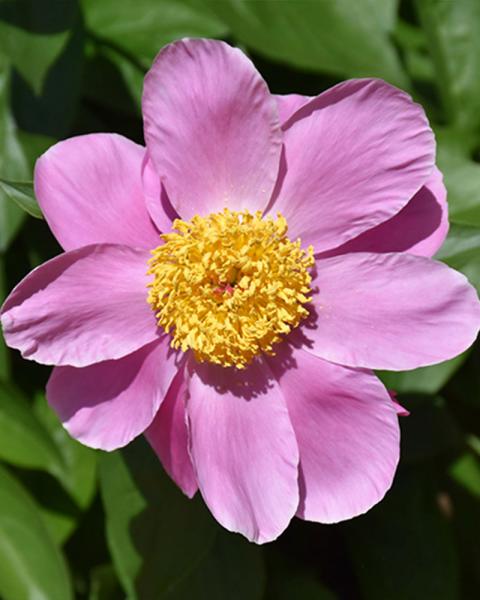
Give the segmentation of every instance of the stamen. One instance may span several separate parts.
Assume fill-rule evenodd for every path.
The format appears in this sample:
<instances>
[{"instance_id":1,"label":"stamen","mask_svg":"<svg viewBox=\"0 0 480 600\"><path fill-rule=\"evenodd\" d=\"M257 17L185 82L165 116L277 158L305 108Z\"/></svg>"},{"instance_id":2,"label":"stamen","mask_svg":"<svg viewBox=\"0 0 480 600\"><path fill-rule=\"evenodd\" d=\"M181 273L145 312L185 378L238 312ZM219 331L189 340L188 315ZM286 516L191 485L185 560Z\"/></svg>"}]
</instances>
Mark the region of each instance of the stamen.
<instances>
[{"instance_id":1,"label":"stamen","mask_svg":"<svg viewBox=\"0 0 480 600\"><path fill-rule=\"evenodd\" d=\"M311 277L308 270L314 263L312 246L305 251L300 246L300 240L293 242L287 238L287 224L284 217L262 219L261 213L237 212L227 210L204 217L195 216L189 221L175 220L173 226L176 231L161 236L165 243L152 251L148 273L155 277L149 286L148 300L156 314L158 324L172 335L172 348L191 349L199 362L207 361L227 367L244 368L259 353L274 354L273 346L295 327L309 314L304 305L309 302Z\"/></svg>"}]
</instances>

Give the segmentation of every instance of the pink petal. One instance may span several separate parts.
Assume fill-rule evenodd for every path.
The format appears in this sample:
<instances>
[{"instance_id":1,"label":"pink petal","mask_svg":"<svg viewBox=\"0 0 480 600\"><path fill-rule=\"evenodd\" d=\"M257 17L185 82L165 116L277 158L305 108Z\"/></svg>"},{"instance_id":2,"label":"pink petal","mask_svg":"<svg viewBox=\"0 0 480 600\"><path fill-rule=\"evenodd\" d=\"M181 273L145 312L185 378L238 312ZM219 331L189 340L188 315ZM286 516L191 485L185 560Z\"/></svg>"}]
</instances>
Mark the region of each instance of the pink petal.
<instances>
[{"instance_id":1,"label":"pink petal","mask_svg":"<svg viewBox=\"0 0 480 600\"><path fill-rule=\"evenodd\" d=\"M275 214L279 211L287 218L291 237L300 237L306 245L313 244L316 253L334 248L395 215L426 182L434 166L435 141L422 108L413 102L408 95L380 80L351 80L334 87L316 98L295 113L284 132L285 154L271 212Z\"/></svg>"},{"instance_id":2,"label":"pink petal","mask_svg":"<svg viewBox=\"0 0 480 600\"><path fill-rule=\"evenodd\" d=\"M276 357L270 358L269 362L277 377L285 397L299 446L300 456L300 503L297 515L307 520L332 523L348 519L365 512L382 499L391 485L399 458L400 436L397 415L388 393L380 381L370 372L350 369L324 361L302 350L295 350L283 343ZM282 368L282 364L289 364L289 368Z\"/></svg>"},{"instance_id":3,"label":"pink petal","mask_svg":"<svg viewBox=\"0 0 480 600\"><path fill-rule=\"evenodd\" d=\"M397 400L397 394L396 392L392 390L388 390L388 392L392 401L397 414L399 416L405 417L410 415L410 412L400 404Z\"/></svg>"},{"instance_id":4,"label":"pink petal","mask_svg":"<svg viewBox=\"0 0 480 600\"><path fill-rule=\"evenodd\" d=\"M410 415L410 412L401 405L396 401L394 399L393 404L397 415L402 417L406 417Z\"/></svg>"},{"instance_id":5,"label":"pink petal","mask_svg":"<svg viewBox=\"0 0 480 600\"><path fill-rule=\"evenodd\" d=\"M322 255L335 255L353 252L406 252L420 256L432 257L442 245L447 235L449 227L446 194L442 173L436 167L427 182L401 211L391 218L372 229L349 241L338 248Z\"/></svg>"},{"instance_id":6,"label":"pink petal","mask_svg":"<svg viewBox=\"0 0 480 600\"><path fill-rule=\"evenodd\" d=\"M5 302L1 310L1 319L5 339L8 345L21 351L23 357L45 364L68 365L81 367L106 360L122 358L157 338L161 333L157 328L154 313L147 302L147 261L151 253L125 246L104 244L88 246L60 255L35 269L16 286Z\"/></svg>"},{"instance_id":7,"label":"pink petal","mask_svg":"<svg viewBox=\"0 0 480 600\"><path fill-rule=\"evenodd\" d=\"M188 451L188 437L185 408L188 393L183 371L182 369L177 375L171 385L167 395L154 420L145 433L149 442L161 461L164 468L169 475L188 497L193 497L198 488L190 457Z\"/></svg>"},{"instance_id":8,"label":"pink petal","mask_svg":"<svg viewBox=\"0 0 480 600\"><path fill-rule=\"evenodd\" d=\"M189 219L195 215L220 211L224 208L257 210L265 207L271 195L277 175L282 140L276 105L265 83L249 59L239 50L219 41L186 39L168 45L160 52L145 79L143 101L145 136L149 153L158 172L161 176L171 202L183 218Z\"/></svg>"},{"instance_id":9,"label":"pink petal","mask_svg":"<svg viewBox=\"0 0 480 600\"><path fill-rule=\"evenodd\" d=\"M71 138L56 144L38 159L35 169L35 192L44 215L54 235L65 250L71 250L85 245L97 243L116 243L147 248L153 248L159 245L159 235L149 216L145 206L141 178L141 165L145 152L144 148L119 135L111 134L92 134Z\"/></svg>"},{"instance_id":10,"label":"pink petal","mask_svg":"<svg viewBox=\"0 0 480 600\"><path fill-rule=\"evenodd\" d=\"M278 109L280 122L283 126L294 113L308 102L312 100L312 97L295 94L289 94L285 95L274 95L275 101L276 99Z\"/></svg>"},{"instance_id":11,"label":"pink petal","mask_svg":"<svg viewBox=\"0 0 480 600\"><path fill-rule=\"evenodd\" d=\"M137 436L144 432L154 418L177 370L176 355L169 347L169 337L164 337L119 360L110 360L84 368L64 367L55 367L47 385L47 399L70 434L85 445L109 451L124 446Z\"/></svg>"},{"instance_id":12,"label":"pink petal","mask_svg":"<svg viewBox=\"0 0 480 600\"><path fill-rule=\"evenodd\" d=\"M195 366L189 384L190 397L187 403L187 414L190 433L191 454L200 490L215 518L228 530L243 533L249 540L261 543L273 540L286 528L298 505L298 451L295 437L282 394L266 363L259 360L243 371L204 364Z\"/></svg>"},{"instance_id":13,"label":"pink petal","mask_svg":"<svg viewBox=\"0 0 480 600\"><path fill-rule=\"evenodd\" d=\"M172 223L179 215L172 206L162 185L161 180L156 171L147 153L146 152L142 168L143 187L146 206L151 218L157 227L161 232L170 232L172 228Z\"/></svg>"},{"instance_id":14,"label":"pink petal","mask_svg":"<svg viewBox=\"0 0 480 600\"><path fill-rule=\"evenodd\" d=\"M304 347L319 357L348 366L390 370L407 370L444 361L458 355L472 344L476 337L480 323L480 305L476 292L464 276L443 264L427 258L406 254L387 254L353 253L317 261L317 277L313 284L318 290L312 299L316 320L315 324L307 323L301 330L309 340Z\"/></svg>"}]
</instances>

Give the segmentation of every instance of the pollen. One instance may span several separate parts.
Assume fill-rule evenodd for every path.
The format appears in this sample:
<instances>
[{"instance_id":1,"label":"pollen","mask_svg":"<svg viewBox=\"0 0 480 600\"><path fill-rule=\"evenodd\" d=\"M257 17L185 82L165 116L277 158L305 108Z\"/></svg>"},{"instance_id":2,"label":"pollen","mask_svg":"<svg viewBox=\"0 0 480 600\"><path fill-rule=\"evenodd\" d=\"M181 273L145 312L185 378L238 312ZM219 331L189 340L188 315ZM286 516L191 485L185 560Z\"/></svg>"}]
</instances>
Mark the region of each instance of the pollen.
<instances>
[{"instance_id":1,"label":"pollen","mask_svg":"<svg viewBox=\"0 0 480 600\"><path fill-rule=\"evenodd\" d=\"M227 367L243 368L260 353L275 354L274 346L309 314L305 305L310 301L311 277L309 270L314 265L313 248L302 249L300 240L292 241L287 237L287 221L280 213L276 218L262 218L261 211L253 214L247 211L236 212L225 209L221 212L202 217L194 216L190 221L174 220L172 232L161 236L163 243L152 251L148 272L153 278L148 287L148 301L155 313L158 325L172 336L172 347L184 351L191 350L199 363L206 361Z\"/></svg>"}]
</instances>

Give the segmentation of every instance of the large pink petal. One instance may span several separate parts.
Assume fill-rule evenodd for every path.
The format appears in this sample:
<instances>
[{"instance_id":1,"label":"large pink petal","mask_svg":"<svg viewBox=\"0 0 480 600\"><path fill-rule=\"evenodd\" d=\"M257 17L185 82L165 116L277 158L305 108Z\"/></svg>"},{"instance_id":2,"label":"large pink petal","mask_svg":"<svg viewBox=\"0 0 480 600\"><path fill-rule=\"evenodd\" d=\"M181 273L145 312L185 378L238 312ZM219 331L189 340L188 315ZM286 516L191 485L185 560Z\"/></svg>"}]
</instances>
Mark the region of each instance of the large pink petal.
<instances>
[{"instance_id":1,"label":"large pink petal","mask_svg":"<svg viewBox=\"0 0 480 600\"><path fill-rule=\"evenodd\" d=\"M285 154L271 212L281 212L287 218L291 238L300 237L305 244L313 244L315 251L319 252L334 248L395 215L426 182L434 166L435 141L422 108L413 102L408 95L380 80L351 80L334 87L300 108L284 127Z\"/></svg>"},{"instance_id":2,"label":"large pink petal","mask_svg":"<svg viewBox=\"0 0 480 600\"><path fill-rule=\"evenodd\" d=\"M295 350L284 343L269 362L277 377L286 400L300 450L300 502L297 515L307 520L331 523L351 518L364 512L380 501L391 485L399 458L400 436L396 409L387 391L380 381L370 372L351 369L330 363L301 350Z\"/></svg>"},{"instance_id":3,"label":"large pink petal","mask_svg":"<svg viewBox=\"0 0 480 600\"><path fill-rule=\"evenodd\" d=\"M166 471L189 498L193 497L198 488L196 480L188 450L188 435L186 423L186 414L187 388L183 371L181 369L172 383L167 395L154 420L145 433L148 440L161 461Z\"/></svg>"},{"instance_id":4,"label":"large pink petal","mask_svg":"<svg viewBox=\"0 0 480 600\"><path fill-rule=\"evenodd\" d=\"M47 385L47 398L70 434L85 445L109 451L125 445L145 431L154 418L177 370L176 355L169 347L169 337L165 336L160 340L154 342L119 360L111 360L83 368L65 367L55 367Z\"/></svg>"},{"instance_id":5,"label":"large pink petal","mask_svg":"<svg viewBox=\"0 0 480 600\"><path fill-rule=\"evenodd\" d=\"M159 243L158 232L152 222L145 207L141 177L141 166L146 149L121 136L113 134L91 134L71 138L56 144L40 157L35 166L35 192L44 215L54 235L65 250L70 250L86 245L97 243L116 243L154 249Z\"/></svg>"},{"instance_id":6,"label":"large pink petal","mask_svg":"<svg viewBox=\"0 0 480 600\"><path fill-rule=\"evenodd\" d=\"M420 256L432 257L442 245L447 235L449 227L446 194L442 173L436 167L430 178L411 200L397 215L335 249L324 254L335 255L353 252L406 252Z\"/></svg>"},{"instance_id":7,"label":"large pink petal","mask_svg":"<svg viewBox=\"0 0 480 600\"><path fill-rule=\"evenodd\" d=\"M283 396L266 363L259 360L243 371L209 365L195 365L189 384L190 397L187 403L187 414L190 434L191 452L200 491L216 519L229 530L242 533L250 540L259 543L273 540L285 529L298 508L298 448Z\"/></svg>"},{"instance_id":8,"label":"large pink petal","mask_svg":"<svg viewBox=\"0 0 480 600\"><path fill-rule=\"evenodd\" d=\"M172 206L168 198L160 178L155 169L147 152L142 167L142 174L144 195L147 209L153 221L159 230L164 233L170 232L172 228L172 223L179 215Z\"/></svg>"},{"instance_id":9,"label":"large pink petal","mask_svg":"<svg viewBox=\"0 0 480 600\"><path fill-rule=\"evenodd\" d=\"M266 206L271 195L277 176L282 137L279 125L276 105L265 83L249 59L239 50L219 40L180 40L167 46L160 52L145 79L143 101L145 136L149 153L157 170L163 181L172 204L183 218L220 211L224 208L259 210Z\"/></svg>"},{"instance_id":10,"label":"large pink petal","mask_svg":"<svg viewBox=\"0 0 480 600\"><path fill-rule=\"evenodd\" d=\"M282 125L287 122L290 117L299 109L312 99L312 97L296 94L287 94L285 95L274 95L275 101L276 99L278 109L280 122Z\"/></svg>"},{"instance_id":11,"label":"large pink petal","mask_svg":"<svg viewBox=\"0 0 480 600\"><path fill-rule=\"evenodd\" d=\"M104 244L87 246L61 255L36 268L16 286L5 302L1 310L1 320L6 341L9 346L20 350L24 357L44 364L67 365L81 367L105 360L121 358L154 340L161 334L157 328L154 313L147 302L147 263L150 253L145 250L138 250L125 246Z\"/></svg>"},{"instance_id":12,"label":"large pink petal","mask_svg":"<svg viewBox=\"0 0 480 600\"><path fill-rule=\"evenodd\" d=\"M312 285L316 288L313 298L314 316L301 329L309 341L306 345L307 350L329 361L349 366L391 370L407 370L447 360L459 354L471 345L476 337L480 323L480 305L476 292L464 276L443 264L427 258L407 254L387 253L383 254L353 253L317 261L317 276Z\"/></svg>"}]
</instances>

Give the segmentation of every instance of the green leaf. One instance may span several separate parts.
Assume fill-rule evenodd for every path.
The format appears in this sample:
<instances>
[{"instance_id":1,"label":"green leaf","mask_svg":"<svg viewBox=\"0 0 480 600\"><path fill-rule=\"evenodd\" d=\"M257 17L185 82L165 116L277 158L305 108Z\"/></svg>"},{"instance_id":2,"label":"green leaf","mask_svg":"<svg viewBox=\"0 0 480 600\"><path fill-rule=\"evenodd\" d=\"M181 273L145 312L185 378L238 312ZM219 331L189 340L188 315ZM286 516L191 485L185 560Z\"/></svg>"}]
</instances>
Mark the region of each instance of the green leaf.
<instances>
[{"instance_id":1,"label":"green leaf","mask_svg":"<svg viewBox=\"0 0 480 600\"><path fill-rule=\"evenodd\" d=\"M90 594L87 600L118 600L121 596L121 591L119 588L119 584L113 566L110 564L102 564L93 569L90 575Z\"/></svg>"},{"instance_id":2,"label":"green leaf","mask_svg":"<svg viewBox=\"0 0 480 600\"><path fill-rule=\"evenodd\" d=\"M452 478L466 489L473 495L480 499L480 460L478 457L471 453L466 452L456 459L449 469L449 473Z\"/></svg>"},{"instance_id":3,"label":"green leaf","mask_svg":"<svg viewBox=\"0 0 480 600\"><path fill-rule=\"evenodd\" d=\"M14 115L19 128L34 133L55 138L62 138L70 135L80 95L83 70L84 31L82 23L78 21L73 28L66 44L61 53L51 67L46 77L40 94L36 94L15 71L12 78L12 105L14 109Z\"/></svg>"},{"instance_id":4,"label":"green leaf","mask_svg":"<svg viewBox=\"0 0 480 600\"><path fill-rule=\"evenodd\" d=\"M372 0L337 0L333 2L314 2L301 0L294 2L245 2L238 0L209 0L208 4L229 27L237 40L269 58L303 69L328 73L338 76L378 76L405 88L409 85L394 48L389 39L389 33L394 27L397 2L390 0L379 3Z\"/></svg>"},{"instance_id":5,"label":"green leaf","mask_svg":"<svg viewBox=\"0 0 480 600\"><path fill-rule=\"evenodd\" d=\"M120 3L116 0L82 0L88 30L100 38L131 54L132 57L147 69L162 46L177 39L185 37L217 37L225 35L227 29L202 1L196 0L124 0Z\"/></svg>"},{"instance_id":6,"label":"green leaf","mask_svg":"<svg viewBox=\"0 0 480 600\"><path fill-rule=\"evenodd\" d=\"M78 523L82 513L90 506L96 491L96 453L72 439L64 429L56 416L47 404L43 394L38 394L33 405L28 404L19 392L6 385L0 384L0 429L2 433L0 440L0 458L18 466L41 470L53 475L54 479L43 472L33 471L19 472L19 476L35 497L45 522L55 542L62 545L71 534Z\"/></svg>"},{"instance_id":7,"label":"green leaf","mask_svg":"<svg viewBox=\"0 0 480 600\"><path fill-rule=\"evenodd\" d=\"M458 559L450 525L446 517L441 511L431 465L420 468L411 468L397 474L395 484L384 500L365 515L349 522L344 527L363 597L369 600L396 600L432 598L439 600L455 600L460 599L458 565Z\"/></svg>"},{"instance_id":8,"label":"green leaf","mask_svg":"<svg viewBox=\"0 0 480 600\"><path fill-rule=\"evenodd\" d=\"M141 116L141 100L145 70L127 59L120 53L109 47L94 40L89 40L87 44L87 59L85 65L83 89L83 95L93 102L122 114Z\"/></svg>"},{"instance_id":9,"label":"green leaf","mask_svg":"<svg viewBox=\"0 0 480 600\"><path fill-rule=\"evenodd\" d=\"M64 466L64 471L58 479L61 484L81 510L85 510L90 506L97 489L97 452L79 443L69 435L60 422L58 417L48 405L43 393L36 395L34 406L34 411L39 420L50 434L62 458Z\"/></svg>"},{"instance_id":10,"label":"green leaf","mask_svg":"<svg viewBox=\"0 0 480 600\"><path fill-rule=\"evenodd\" d=\"M31 407L17 390L12 386L0 382L0 429L1 433L0 440L0 458L14 465L35 469L42 469L58 477L63 477L65 469L60 452L47 431L35 416Z\"/></svg>"},{"instance_id":11,"label":"green leaf","mask_svg":"<svg viewBox=\"0 0 480 600\"><path fill-rule=\"evenodd\" d=\"M480 457L480 438L475 435L469 435L467 439L468 446L472 449L474 453Z\"/></svg>"},{"instance_id":12,"label":"green leaf","mask_svg":"<svg viewBox=\"0 0 480 600\"><path fill-rule=\"evenodd\" d=\"M462 598L476 598L480 584L480 571L478 567L480 563L480 546L478 542L480 538L480 521L477 517L479 509L479 497L472 492L461 477L456 482L456 486L449 485L449 494L453 508L453 524L455 528L456 540L461 559L462 581Z\"/></svg>"},{"instance_id":13,"label":"green leaf","mask_svg":"<svg viewBox=\"0 0 480 600\"><path fill-rule=\"evenodd\" d=\"M41 515L50 534L53 540L57 546L62 546L70 537L77 527L79 519L79 515L69 513L68 510L63 511L63 506L58 506L58 501L55 493L50 490L48 492L50 502L55 504L54 508L44 505L35 494L35 487L27 486L31 492L36 498Z\"/></svg>"},{"instance_id":14,"label":"green leaf","mask_svg":"<svg viewBox=\"0 0 480 600\"><path fill-rule=\"evenodd\" d=\"M444 106L449 122L470 129L480 124L480 79L477 75L480 71L480 37L478 33L480 18L480 5L479 1L465 0L446 1L442 0L417 0L416 5L425 32L436 71L436 77L443 101Z\"/></svg>"},{"instance_id":15,"label":"green leaf","mask_svg":"<svg viewBox=\"0 0 480 600\"><path fill-rule=\"evenodd\" d=\"M466 352L452 359L436 365L415 369L410 371L398 372L391 372L383 371L377 373L387 388L399 393L414 393L435 394L439 392L455 372L459 369L466 359L468 353Z\"/></svg>"},{"instance_id":16,"label":"green leaf","mask_svg":"<svg viewBox=\"0 0 480 600\"><path fill-rule=\"evenodd\" d=\"M43 217L41 210L35 198L33 190L33 182L28 182L10 181L0 178L0 187L3 191L5 195L18 205L19 207L32 216L36 218L42 219Z\"/></svg>"},{"instance_id":17,"label":"green leaf","mask_svg":"<svg viewBox=\"0 0 480 600\"><path fill-rule=\"evenodd\" d=\"M410 415L400 421L402 433L402 461L412 463L433 459L437 459L442 456L447 456L464 448L464 436L444 399L439 396L413 395L400 396L400 403L410 411Z\"/></svg>"},{"instance_id":18,"label":"green leaf","mask_svg":"<svg viewBox=\"0 0 480 600\"><path fill-rule=\"evenodd\" d=\"M96 452L83 446L68 436L55 415L48 406L43 395L38 396L33 407L27 403L19 392L7 384L0 384L0 429L2 433L0 440L0 458L19 467L44 470L54 476L58 482L38 473L25 474L23 478L39 503L42 515L54 540L58 543L63 543L73 531L78 521L81 511L86 510L92 501L96 490Z\"/></svg>"},{"instance_id":19,"label":"green leaf","mask_svg":"<svg viewBox=\"0 0 480 600\"><path fill-rule=\"evenodd\" d=\"M434 80L435 74L432 60L427 51L426 37L422 29L404 21L399 20L393 33L395 40L402 46L405 65L407 72L413 80L423 82L423 81L430 82Z\"/></svg>"},{"instance_id":20,"label":"green leaf","mask_svg":"<svg viewBox=\"0 0 480 600\"><path fill-rule=\"evenodd\" d=\"M0 176L12 179L22 179L26 175L28 168L21 144L18 139L16 126L10 111L9 100L10 81L9 64L0 57ZM24 221L25 215L24 211L6 197L5 193L0 188L0 252L5 250L18 231Z\"/></svg>"},{"instance_id":21,"label":"green leaf","mask_svg":"<svg viewBox=\"0 0 480 600\"><path fill-rule=\"evenodd\" d=\"M62 51L69 37L71 27L78 16L78 8L76 0L64 0L60 2L56 0L23 0L19 1L9 0L3 0L0 4L0 53L7 57L31 86L37 95L41 92L43 82L48 71Z\"/></svg>"},{"instance_id":22,"label":"green leaf","mask_svg":"<svg viewBox=\"0 0 480 600\"><path fill-rule=\"evenodd\" d=\"M335 600L335 595L320 582L315 571L305 568L305 565L289 556L284 555L275 545L267 548L267 554L268 574L266 600L289 600L293 598L296 600Z\"/></svg>"},{"instance_id":23,"label":"green leaf","mask_svg":"<svg viewBox=\"0 0 480 600\"><path fill-rule=\"evenodd\" d=\"M39 600L69 600L72 596L67 567L61 555L53 542L38 510L32 499L23 488L4 468L0 466L0 594L6 600L34 599Z\"/></svg>"},{"instance_id":24,"label":"green leaf","mask_svg":"<svg viewBox=\"0 0 480 600\"><path fill-rule=\"evenodd\" d=\"M10 181L24 181L32 179L32 168L36 159L51 143L51 139L20 131L17 126L10 109L10 69L8 64L0 55L0 178ZM0 185L0 252L5 251L21 227L27 215L17 204L12 202L4 188Z\"/></svg>"},{"instance_id":25,"label":"green leaf","mask_svg":"<svg viewBox=\"0 0 480 600\"><path fill-rule=\"evenodd\" d=\"M278 579L273 587L273 594L267 597L272 600L290 600L294 598L297 600L335 600L335 596L309 573L297 573L291 574L287 572L285 576Z\"/></svg>"},{"instance_id":26,"label":"green leaf","mask_svg":"<svg viewBox=\"0 0 480 600\"><path fill-rule=\"evenodd\" d=\"M480 293L480 227L475 227L453 224L450 229L448 236L435 258L444 262L453 268L460 271L466 275L469 280L477 289Z\"/></svg>"},{"instance_id":27,"label":"green leaf","mask_svg":"<svg viewBox=\"0 0 480 600\"><path fill-rule=\"evenodd\" d=\"M185 577L203 560L213 543L216 529L213 520L199 499L188 500L167 477L152 450L140 439L121 451L100 455L100 484L107 522L107 538L115 567L122 584L129 598L162 598L167 591Z\"/></svg>"},{"instance_id":28,"label":"green leaf","mask_svg":"<svg viewBox=\"0 0 480 600\"><path fill-rule=\"evenodd\" d=\"M0 188L0 252L5 251L20 229L26 217L26 213L16 204L12 203L8 197L4 192L2 188Z\"/></svg>"},{"instance_id":29,"label":"green leaf","mask_svg":"<svg viewBox=\"0 0 480 600\"><path fill-rule=\"evenodd\" d=\"M17 132L17 137L21 146L26 164L26 173L30 176L19 178L9 178L12 179L17 179L25 181L31 181L32 179L34 165L39 156L45 152L49 147L55 143L56 139L53 137L29 132L18 129Z\"/></svg>"},{"instance_id":30,"label":"green leaf","mask_svg":"<svg viewBox=\"0 0 480 600\"><path fill-rule=\"evenodd\" d=\"M437 150L437 159L438 165L445 177L445 182L448 193L449 217L451 222L475 226L480 226L480 165L471 159L471 155L475 147L476 140L473 136L453 129L437 128L435 131L438 143Z\"/></svg>"},{"instance_id":31,"label":"green leaf","mask_svg":"<svg viewBox=\"0 0 480 600\"><path fill-rule=\"evenodd\" d=\"M188 500L166 475L156 457L144 440L138 440L122 451L102 455L100 462L100 474L101 488L107 520L107 538L117 572L129 598L150 598L174 600L188 600L192 598L200 600L222 600L227 597L233 600L261 600L264 590L264 568L260 549L237 535L228 533L218 527L199 498Z\"/></svg>"},{"instance_id":32,"label":"green leaf","mask_svg":"<svg viewBox=\"0 0 480 600\"><path fill-rule=\"evenodd\" d=\"M0 326L0 381L4 381L8 379L10 372L10 360L9 351L4 340L2 328ZM6 279L5 264L5 258L0 252L0 301L2 304L8 292Z\"/></svg>"},{"instance_id":33,"label":"green leaf","mask_svg":"<svg viewBox=\"0 0 480 600\"><path fill-rule=\"evenodd\" d=\"M480 405L480 344L477 343L473 345L468 358L461 370L452 377L448 384L447 393L452 399L452 405L458 412L459 417L467 426L467 431L472 434L479 436L480 432L478 417L478 412Z\"/></svg>"},{"instance_id":34,"label":"green leaf","mask_svg":"<svg viewBox=\"0 0 480 600\"><path fill-rule=\"evenodd\" d=\"M261 549L251 544L237 535L219 531L213 545L200 562L183 579L178 581L160 597L169 600L189 600L193 598L197 600L223 600L227 598L231 600L260 600L264 597L265 577Z\"/></svg>"}]
</instances>

